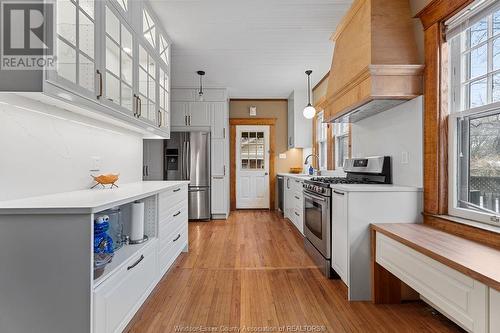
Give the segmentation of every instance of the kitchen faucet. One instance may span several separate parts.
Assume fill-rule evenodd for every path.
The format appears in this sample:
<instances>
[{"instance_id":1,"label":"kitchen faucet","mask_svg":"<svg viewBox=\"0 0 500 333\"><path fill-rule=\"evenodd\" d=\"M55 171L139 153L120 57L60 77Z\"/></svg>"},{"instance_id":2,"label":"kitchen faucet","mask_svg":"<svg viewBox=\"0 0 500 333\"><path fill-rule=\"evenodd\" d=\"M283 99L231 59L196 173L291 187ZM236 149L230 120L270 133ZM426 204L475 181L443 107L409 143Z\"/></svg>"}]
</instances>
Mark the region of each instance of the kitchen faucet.
<instances>
[{"instance_id":1,"label":"kitchen faucet","mask_svg":"<svg viewBox=\"0 0 500 333\"><path fill-rule=\"evenodd\" d=\"M315 154L311 154L307 156L305 160L304 165L307 165L310 157L316 157L317 161L318 169L314 169L314 172L316 176L321 176L321 170L320 172L319 167L320 163L319 156Z\"/></svg>"}]
</instances>

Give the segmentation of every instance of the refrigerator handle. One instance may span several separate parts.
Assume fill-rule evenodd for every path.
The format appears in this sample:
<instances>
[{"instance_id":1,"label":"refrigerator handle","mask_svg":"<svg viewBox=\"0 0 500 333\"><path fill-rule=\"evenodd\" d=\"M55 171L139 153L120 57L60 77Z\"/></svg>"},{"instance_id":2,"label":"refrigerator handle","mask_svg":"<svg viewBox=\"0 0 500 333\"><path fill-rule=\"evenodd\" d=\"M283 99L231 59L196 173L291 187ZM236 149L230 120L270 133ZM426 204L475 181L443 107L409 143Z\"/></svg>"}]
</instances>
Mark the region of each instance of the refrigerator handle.
<instances>
[{"instance_id":1,"label":"refrigerator handle","mask_svg":"<svg viewBox=\"0 0 500 333\"><path fill-rule=\"evenodd\" d=\"M188 141L187 140L186 145L186 180L188 180L190 179L190 175L191 161L190 162L191 157L190 150L190 142Z\"/></svg>"}]
</instances>

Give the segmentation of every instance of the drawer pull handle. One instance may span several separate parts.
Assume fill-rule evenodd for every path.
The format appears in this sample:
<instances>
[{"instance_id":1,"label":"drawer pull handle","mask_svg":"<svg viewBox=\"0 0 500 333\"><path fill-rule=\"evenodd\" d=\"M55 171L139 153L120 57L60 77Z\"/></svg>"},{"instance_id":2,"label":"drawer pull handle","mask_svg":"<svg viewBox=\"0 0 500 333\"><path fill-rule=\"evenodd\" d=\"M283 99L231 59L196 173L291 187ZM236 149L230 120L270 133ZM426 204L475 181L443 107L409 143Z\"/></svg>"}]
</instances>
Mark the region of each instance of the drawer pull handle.
<instances>
[{"instance_id":1,"label":"drawer pull handle","mask_svg":"<svg viewBox=\"0 0 500 333\"><path fill-rule=\"evenodd\" d=\"M299 200L301 199L297 196L294 197L298 200Z\"/></svg>"},{"instance_id":2,"label":"drawer pull handle","mask_svg":"<svg viewBox=\"0 0 500 333\"><path fill-rule=\"evenodd\" d=\"M337 190L332 191L336 194L341 195L345 195L345 193L336 191Z\"/></svg>"},{"instance_id":3,"label":"drawer pull handle","mask_svg":"<svg viewBox=\"0 0 500 333\"><path fill-rule=\"evenodd\" d=\"M296 212L294 212L296 216L300 217L298 216L301 216Z\"/></svg>"},{"instance_id":4,"label":"drawer pull handle","mask_svg":"<svg viewBox=\"0 0 500 333\"><path fill-rule=\"evenodd\" d=\"M173 192L177 192L181 190L180 188L176 188L178 189L173 190Z\"/></svg>"},{"instance_id":5,"label":"drawer pull handle","mask_svg":"<svg viewBox=\"0 0 500 333\"><path fill-rule=\"evenodd\" d=\"M174 242L176 242L181 236L179 233L177 236L173 241Z\"/></svg>"},{"instance_id":6,"label":"drawer pull handle","mask_svg":"<svg viewBox=\"0 0 500 333\"><path fill-rule=\"evenodd\" d=\"M175 217L176 217L182 213L179 211L172 216Z\"/></svg>"},{"instance_id":7,"label":"drawer pull handle","mask_svg":"<svg viewBox=\"0 0 500 333\"><path fill-rule=\"evenodd\" d=\"M130 266L127 267L127 270L130 270L134 268L144 259L144 255L141 255L141 256L135 263Z\"/></svg>"}]
</instances>

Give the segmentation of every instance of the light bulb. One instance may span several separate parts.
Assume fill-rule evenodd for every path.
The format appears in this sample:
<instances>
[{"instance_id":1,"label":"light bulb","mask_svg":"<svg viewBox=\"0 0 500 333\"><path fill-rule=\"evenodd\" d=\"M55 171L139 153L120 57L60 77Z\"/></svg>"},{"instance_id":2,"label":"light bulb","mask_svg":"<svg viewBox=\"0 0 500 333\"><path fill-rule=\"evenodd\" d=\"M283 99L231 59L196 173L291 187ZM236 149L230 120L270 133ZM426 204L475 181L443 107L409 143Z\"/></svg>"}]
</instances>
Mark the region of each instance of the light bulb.
<instances>
[{"instance_id":1,"label":"light bulb","mask_svg":"<svg viewBox=\"0 0 500 333\"><path fill-rule=\"evenodd\" d=\"M313 106L309 105L305 107L303 111L303 116L307 119L311 119L315 116L316 112L315 108Z\"/></svg>"}]
</instances>

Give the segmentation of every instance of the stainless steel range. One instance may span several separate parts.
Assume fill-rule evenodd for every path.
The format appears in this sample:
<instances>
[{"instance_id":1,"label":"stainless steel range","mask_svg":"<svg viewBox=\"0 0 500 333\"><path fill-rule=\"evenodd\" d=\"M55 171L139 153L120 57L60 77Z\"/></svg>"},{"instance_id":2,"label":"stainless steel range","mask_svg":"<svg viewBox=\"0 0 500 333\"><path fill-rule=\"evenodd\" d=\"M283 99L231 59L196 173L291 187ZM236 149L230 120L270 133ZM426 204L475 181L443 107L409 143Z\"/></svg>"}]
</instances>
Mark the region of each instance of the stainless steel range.
<instances>
[{"instance_id":1,"label":"stainless steel range","mask_svg":"<svg viewBox=\"0 0 500 333\"><path fill-rule=\"evenodd\" d=\"M331 206L332 190L329 185L336 184L392 184L391 165L390 157L386 156L372 157L347 159L344 164L344 170L347 175L345 178L335 177L316 177L304 181L304 228L305 238L304 242L306 250L322 270L327 277L333 277L335 274L331 267L331 213Z\"/></svg>"}]
</instances>

